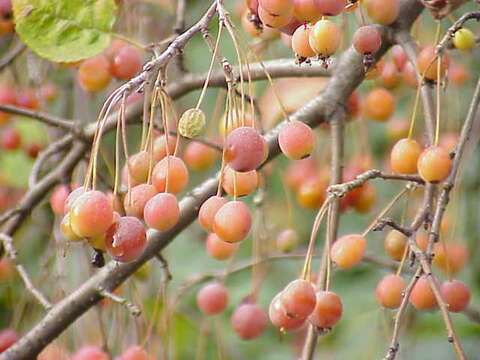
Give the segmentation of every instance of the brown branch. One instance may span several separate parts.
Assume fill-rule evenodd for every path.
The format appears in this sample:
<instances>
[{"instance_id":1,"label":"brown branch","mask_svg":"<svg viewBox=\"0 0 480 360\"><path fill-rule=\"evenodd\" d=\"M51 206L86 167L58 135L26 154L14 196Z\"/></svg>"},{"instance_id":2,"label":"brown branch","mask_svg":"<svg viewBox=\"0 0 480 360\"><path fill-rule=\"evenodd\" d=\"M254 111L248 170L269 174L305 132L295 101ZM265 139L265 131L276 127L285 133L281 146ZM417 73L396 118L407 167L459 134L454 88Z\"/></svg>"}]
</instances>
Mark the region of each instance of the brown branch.
<instances>
[{"instance_id":1,"label":"brown branch","mask_svg":"<svg viewBox=\"0 0 480 360\"><path fill-rule=\"evenodd\" d=\"M6 67L12 63L26 48L25 44L21 42L18 44L1 58L0 61L0 70L4 69Z\"/></svg>"},{"instance_id":2,"label":"brown branch","mask_svg":"<svg viewBox=\"0 0 480 360\"><path fill-rule=\"evenodd\" d=\"M177 0L177 4L176 17L175 24L173 28L174 33L177 37L182 34L185 30L186 25L185 14L186 16L187 0ZM175 59L175 65L181 74L186 71L184 61L183 55L181 52Z\"/></svg>"},{"instance_id":3,"label":"brown branch","mask_svg":"<svg viewBox=\"0 0 480 360\"><path fill-rule=\"evenodd\" d=\"M40 121L48 125L57 127L66 130L70 132L74 129L74 123L47 113L43 112L6 104L0 104L0 111L23 116L29 117Z\"/></svg>"}]
</instances>

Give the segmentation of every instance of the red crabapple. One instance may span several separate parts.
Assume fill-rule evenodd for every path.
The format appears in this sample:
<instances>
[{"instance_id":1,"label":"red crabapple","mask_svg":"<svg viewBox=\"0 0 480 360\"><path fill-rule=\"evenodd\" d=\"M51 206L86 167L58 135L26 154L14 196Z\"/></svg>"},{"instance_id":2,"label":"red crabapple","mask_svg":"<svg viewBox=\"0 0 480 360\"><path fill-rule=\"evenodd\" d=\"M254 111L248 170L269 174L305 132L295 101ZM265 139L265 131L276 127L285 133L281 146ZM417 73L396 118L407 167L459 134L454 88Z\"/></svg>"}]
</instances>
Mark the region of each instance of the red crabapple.
<instances>
[{"instance_id":1,"label":"red crabapple","mask_svg":"<svg viewBox=\"0 0 480 360\"><path fill-rule=\"evenodd\" d=\"M438 69L438 63L439 59L436 57L435 46L433 45L427 45L418 53L417 58L417 65L420 75L424 75L426 79L433 80L437 80L438 76L441 78L444 76L448 68L450 62L448 55L444 53L441 55L440 66L440 71L437 75Z\"/></svg>"},{"instance_id":2,"label":"red crabapple","mask_svg":"<svg viewBox=\"0 0 480 360\"><path fill-rule=\"evenodd\" d=\"M217 260L223 260L231 258L235 252L238 248L239 245L226 242L222 240L214 233L210 233L207 237L206 242L206 249L208 254L213 258Z\"/></svg>"},{"instance_id":3,"label":"red crabapple","mask_svg":"<svg viewBox=\"0 0 480 360\"><path fill-rule=\"evenodd\" d=\"M452 242L447 242L445 243L439 242L434 244L433 250L435 255L433 259L433 263L440 269L444 272L448 274L455 274L462 270L467 262L469 257L469 251L466 245L462 243Z\"/></svg>"},{"instance_id":4,"label":"red crabapple","mask_svg":"<svg viewBox=\"0 0 480 360\"><path fill-rule=\"evenodd\" d=\"M113 220L113 210L112 203L106 195L100 191L92 190L82 194L74 201L70 210L70 221L72 229L78 236L85 237L93 237L101 235L109 228Z\"/></svg>"},{"instance_id":5,"label":"red crabapple","mask_svg":"<svg viewBox=\"0 0 480 360\"><path fill-rule=\"evenodd\" d=\"M152 178L153 184L159 192L169 192L175 194L182 192L188 184L189 176L188 170L184 162L181 158L170 155L164 158L157 163L153 169Z\"/></svg>"},{"instance_id":6,"label":"red crabapple","mask_svg":"<svg viewBox=\"0 0 480 360\"><path fill-rule=\"evenodd\" d=\"M309 156L313 150L316 142L316 138L312 129L306 124L302 122L294 120L286 123L280 129L278 136L279 145L282 152L289 158L295 160L301 159Z\"/></svg>"},{"instance_id":7,"label":"red crabapple","mask_svg":"<svg viewBox=\"0 0 480 360\"><path fill-rule=\"evenodd\" d=\"M392 58L393 62L397 68L398 71L402 71L404 67L408 61L408 58L405 52L402 47L402 46L398 44L393 46L391 50Z\"/></svg>"},{"instance_id":8,"label":"red crabapple","mask_svg":"<svg viewBox=\"0 0 480 360\"><path fill-rule=\"evenodd\" d=\"M128 80L138 74L141 69L142 65L142 56L140 52L135 46L127 45L117 50L111 62L110 70L112 75L119 79L124 80Z\"/></svg>"},{"instance_id":9,"label":"red crabapple","mask_svg":"<svg viewBox=\"0 0 480 360\"><path fill-rule=\"evenodd\" d=\"M167 136L163 134L156 137L153 142L153 151L154 163L158 162L167 156L167 147L166 143L168 137L168 154L171 155L174 153L177 141L176 136L169 135Z\"/></svg>"},{"instance_id":10,"label":"red crabapple","mask_svg":"<svg viewBox=\"0 0 480 360\"><path fill-rule=\"evenodd\" d=\"M315 4L315 0L294 0L294 8L293 10L295 18L300 21L309 22L314 22L320 19L322 15Z\"/></svg>"},{"instance_id":11,"label":"red crabapple","mask_svg":"<svg viewBox=\"0 0 480 360\"><path fill-rule=\"evenodd\" d=\"M147 202L158 193L157 189L153 185L145 184L141 184L132 188L125 194L124 199L124 204L125 212L127 215L136 217L142 220L144 213L144 209Z\"/></svg>"},{"instance_id":12,"label":"red crabapple","mask_svg":"<svg viewBox=\"0 0 480 360\"><path fill-rule=\"evenodd\" d=\"M0 333L0 353L4 352L6 350L14 344L19 338L18 334L12 329L8 328L3 330Z\"/></svg>"},{"instance_id":13,"label":"red crabapple","mask_svg":"<svg viewBox=\"0 0 480 360\"><path fill-rule=\"evenodd\" d=\"M343 311L343 305L340 297L336 293L329 291L319 291L316 295L316 304L314 309L309 318L310 322L314 325L319 328L330 328L334 326L340 319L342 315Z\"/></svg>"},{"instance_id":14,"label":"red crabapple","mask_svg":"<svg viewBox=\"0 0 480 360\"><path fill-rule=\"evenodd\" d=\"M64 215L65 213L64 207L65 203L66 200L70 193L69 188L67 185L63 184L55 187L49 199L50 205L54 213L58 215Z\"/></svg>"},{"instance_id":15,"label":"red crabapple","mask_svg":"<svg viewBox=\"0 0 480 360\"><path fill-rule=\"evenodd\" d=\"M266 313L259 305L252 303L243 303L232 313L231 324L233 329L240 338L244 340L249 340L257 338L265 331L268 321Z\"/></svg>"},{"instance_id":16,"label":"red crabapple","mask_svg":"<svg viewBox=\"0 0 480 360\"><path fill-rule=\"evenodd\" d=\"M204 286L197 294L197 304L199 308L204 314L209 315L214 315L220 313L224 311L228 304L229 297L227 289L221 284L217 282L213 282Z\"/></svg>"},{"instance_id":17,"label":"red crabapple","mask_svg":"<svg viewBox=\"0 0 480 360\"><path fill-rule=\"evenodd\" d=\"M225 150L225 160L234 171L245 172L257 169L266 159L268 152L268 148L265 139L254 129L250 127L245 126L234 129L227 137L224 144Z\"/></svg>"},{"instance_id":18,"label":"red crabapple","mask_svg":"<svg viewBox=\"0 0 480 360\"><path fill-rule=\"evenodd\" d=\"M362 259L364 255L367 244L366 240L363 236L356 234L348 234L350 235L345 235L336 240L333 244L330 252L331 260L338 266L342 268L347 269L351 268L357 265Z\"/></svg>"},{"instance_id":19,"label":"red crabapple","mask_svg":"<svg viewBox=\"0 0 480 360\"><path fill-rule=\"evenodd\" d=\"M141 346L137 345L133 345L123 352L121 356L121 360L153 360Z\"/></svg>"},{"instance_id":20,"label":"red crabapple","mask_svg":"<svg viewBox=\"0 0 480 360\"><path fill-rule=\"evenodd\" d=\"M451 281L446 281L441 285L440 289L442 296L443 300L448 304L448 309L452 312L460 312L466 309L470 302L471 295L470 290L466 284L461 281L457 280L449 280Z\"/></svg>"},{"instance_id":21,"label":"red crabapple","mask_svg":"<svg viewBox=\"0 0 480 360\"><path fill-rule=\"evenodd\" d=\"M213 148L203 143L196 141L190 141L186 147L183 156L184 160L188 167L196 171L204 171L210 169L214 165L218 158L219 153Z\"/></svg>"},{"instance_id":22,"label":"red crabapple","mask_svg":"<svg viewBox=\"0 0 480 360\"><path fill-rule=\"evenodd\" d=\"M318 176L313 176L308 178L298 187L297 192L297 200L301 206L305 207L305 208L314 210L321 206L325 200L328 183Z\"/></svg>"},{"instance_id":23,"label":"red crabapple","mask_svg":"<svg viewBox=\"0 0 480 360\"><path fill-rule=\"evenodd\" d=\"M373 54L377 52L380 48L382 43L382 39L380 34L378 30L375 26L371 25L367 25L359 28L354 33L352 41L354 46L355 50L361 54Z\"/></svg>"},{"instance_id":24,"label":"red crabapple","mask_svg":"<svg viewBox=\"0 0 480 360\"><path fill-rule=\"evenodd\" d=\"M130 262L136 260L143 252L146 246L147 241L145 228L139 219L131 216L123 216L107 230L105 238L105 243L108 253L116 260L122 262Z\"/></svg>"},{"instance_id":25,"label":"red crabapple","mask_svg":"<svg viewBox=\"0 0 480 360\"><path fill-rule=\"evenodd\" d=\"M344 9L347 4L347 0L314 0L317 9L322 15L327 16L335 16L341 13Z\"/></svg>"},{"instance_id":26,"label":"red crabapple","mask_svg":"<svg viewBox=\"0 0 480 360\"><path fill-rule=\"evenodd\" d=\"M21 136L18 130L14 128L7 128L1 133L0 142L3 148L9 150L13 150L17 149L21 146L21 142L22 142Z\"/></svg>"},{"instance_id":27,"label":"red crabapple","mask_svg":"<svg viewBox=\"0 0 480 360\"><path fill-rule=\"evenodd\" d=\"M205 230L209 231L213 231L213 226L214 218L219 209L228 202L228 200L220 196L215 195L208 198L201 206L199 211L198 218L200 224Z\"/></svg>"},{"instance_id":28,"label":"red crabapple","mask_svg":"<svg viewBox=\"0 0 480 360\"><path fill-rule=\"evenodd\" d=\"M279 15L272 14L265 10L260 6L258 10L258 15L262 23L268 27L276 29L278 29L282 27L287 25L291 21L293 13L291 12Z\"/></svg>"},{"instance_id":29,"label":"red crabapple","mask_svg":"<svg viewBox=\"0 0 480 360\"><path fill-rule=\"evenodd\" d=\"M169 193L159 193L148 200L144 208L144 214L143 218L148 226L160 231L167 231L174 227L177 223L180 217L180 211L178 202L176 197Z\"/></svg>"},{"instance_id":30,"label":"red crabapple","mask_svg":"<svg viewBox=\"0 0 480 360\"><path fill-rule=\"evenodd\" d=\"M279 328L283 331L293 331L298 329L304 325L306 320L305 318L295 318L288 316L283 306L280 298L282 293L278 293L273 299L270 304L269 309L269 318L273 325Z\"/></svg>"},{"instance_id":31,"label":"red crabapple","mask_svg":"<svg viewBox=\"0 0 480 360\"><path fill-rule=\"evenodd\" d=\"M147 181L149 170L149 168L155 165L153 158L147 151L141 151L134 154L129 157L128 162L128 166L129 172L133 179L137 182L142 183Z\"/></svg>"},{"instance_id":32,"label":"red crabapple","mask_svg":"<svg viewBox=\"0 0 480 360\"><path fill-rule=\"evenodd\" d=\"M213 227L214 232L224 241L234 243L241 241L247 237L250 231L252 223L252 219L248 207L243 202L237 201L229 201L220 208L216 213L214 218Z\"/></svg>"},{"instance_id":33,"label":"red crabapple","mask_svg":"<svg viewBox=\"0 0 480 360\"><path fill-rule=\"evenodd\" d=\"M296 318L305 318L311 314L315 307L316 301L315 290L313 285L308 280L298 279L289 283L282 292L280 298L281 303L288 316Z\"/></svg>"},{"instance_id":34,"label":"red crabapple","mask_svg":"<svg viewBox=\"0 0 480 360\"><path fill-rule=\"evenodd\" d=\"M259 6L269 13L273 15L281 15L292 12L294 7L294 1L292 0L258 0Z\"/></svg>"}]
</instances>

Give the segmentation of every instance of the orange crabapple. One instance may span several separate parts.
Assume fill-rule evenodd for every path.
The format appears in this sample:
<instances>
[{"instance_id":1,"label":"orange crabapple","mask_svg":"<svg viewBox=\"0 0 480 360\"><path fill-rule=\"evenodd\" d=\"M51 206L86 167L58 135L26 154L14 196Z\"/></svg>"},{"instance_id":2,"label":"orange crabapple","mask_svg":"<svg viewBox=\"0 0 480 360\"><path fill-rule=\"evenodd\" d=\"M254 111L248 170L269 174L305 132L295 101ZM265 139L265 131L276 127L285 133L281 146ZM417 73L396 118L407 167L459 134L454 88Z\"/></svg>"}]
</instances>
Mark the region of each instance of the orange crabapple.
<instances>
[{"instance_id":1,"label":"orange crabapple","mask_svg":"<svg viewBox=\"0 0 480 360\"><path fill-rule=\"evenodd\" d=\"M317 175L305 179L298 188L296 197L298 202L301 206L305 208L314 210L321 206L325 200L326 196L326 192L328 185L326 181Z\"/></svg>"},{"instance_id":2,"label":"orange crabapple","mask_svg":"<svg viewBox=\"0 0 480 360\"><path fill-rule=\"evenodd\" d=\"M143 224L138 218L130 216L125 216L120 218L106 231L105 242L106 248L109 254L116 260L122 262L130 262L136 260L143 252L146 246L147 241L146 236L146 232Z\"/></svg>"},{"instance_id":3,"label":"orange crabapple","mask_svg":"<svg viewBox=\"0 0 480 360\"><path fill-rule=\"evenodd\" d=\"M439 146L431 146L423 150L418 159L417 166L418 172L421 177L424 181L434 183L445 180L450 173L452 166L452 161L448 152L443 148Z\"/></svg>"},{"instance_id":4,"label":"orange crabapple","mask_svg":"<svg viewBox=\"0 0 480 360\"><path fill-rule=\"evenodd\" d=\"M331 291L319 291L316 295L316 304L313 311L309 317L310 322L314 325L319 328L330 328L334 326L340 319L343 313L343 305L340 297L335 293Z\"/></svg>"},{"instance_id":5,"label":"orange crabapple","mask_svg":"<svg viewBox=\"0 0 480 360\"><path fill-rule=\"evenodd\" d=\"M306 322L306 318L297 318L288 316L282 304L281 297L280 299L282 293L278 293L272 300L269 307L269 318L271 322L274 326L279 328L283 331L294 331L301 328Z\"/></svg>"},{"instance_id":6,"label":"orange crabapple","mask_svg":"<svg viewBox=\"0 0 480 360\"><path fill-rule=\"evenodd\" d=\"M106 58L102 55L100 55L86 60L81 63L78 70L78 77L80 85L84 90L93 92L100 91L107 87L111 81L112 77L110 70L110 65Z\"/></svg>"},{"instance_id":7,"label":"orange crabapple","mask_svg":"<svg viewBox=\"0 0 480 360\"><path fill-rule=\"evenodd\" d=\"M305 58L312 57L316 55L315 51L311 47L309 41L309 35L312 27L306 26L299 26L295 31L292 36L291 43L292 50L299 56Z\"/></svg>"},{"instance_id":8,"label":"orange crabapple","mask_svg":"<svg viewBox=\"0 0 480 360\"><path fill-rule=\"evenodd\" d=\"M386 62L379 76L379 80L381 84L385 87L390 89L398 87L401 83L402 81L402 77L396 66L391 62Z\"/></svg>"},{"instance_id":9,"label":"orange crabapple","mask_svg":"<svg viewBox=\"0 0 480 360\"><path fill-rule=\"evenodd\" d=\"M158 193L147 201L144 208L143 218L144 218L146 224L150 227L160 231L165 231L169 230L175 226L179 220L180 216L180 210L177 198L173 194L167 193Z\"/></svg>"},{"instance_id":10,"label":"orange crabapple","mask_svg":"<svg viewBox=\"0 0 480 360\"><path fill-rule=\"evenodd\" d=\"M228 195L242 197L250 194L257 188L259 184L259 175L256 170L245 172L237 172L233 170L228 166L225 166L222 181L222 187Z\"/></svg>"},{"instance_id":11,"label":"orange crabapple","mask_svg":"<svg viewBox=\"0 0 480 360\"><path fill-rule=\"evenodd\" d=\"M443 300L447 303L449 311L454 312L460 312L466 309L470 303L471 295L469 287L466 284L459 280L448 280L442 283L440 287L440 291L442 295Z\"/></svg>"},{"instance_id":12,"label":"orange crabapple","mask_svg":"<svg viewBox=\"0 0 480 360\"><path fill-rule=\"evenodd\" d=\"M361 54L373 54L377 52L380 48L382 43L382 39L380 34L377 28L373 25L366 25L358 28L355 32L353 36L352 41L355 50Z\"/></svg>"},{"instance_id":13,"label":"orange crabapple","mask_svg":"<svg viewBox=\"0 0 480 360\"><path fill-rule=\"evenodd\" d=\"M366 7L368 15L372 20L374 22L381 25L389 25L393 23L397 18L399 14L400 8L400 0L364 0L364 6Z\"/></svg>"},{"instance_id":14,"label":"orange crabapple","mask_svg":"<svg viewBox=\"0 0 480 360\"><path fill-rule=\"evenodd\" d=\"M292 20L293 11L282 14L272 14L267 11L263 7L259 6L258 15L263 24L271 28L277 29L282 27L286 25Z\"/></svg>"},{"instance_id":15,"label":"orange crabapple","mask_svg":"<svg viewBox=\"0 0 480 360\"><path fill-rule=\"evenodd\" d=\"M204 171L210 169L215 163L219 157L219 152L215 149L208 145L197 141L191 141L186 146L183 154L183 158L187 166L196 171Z\"/></svg>"},{"instance_id":16,"label":"orange crabapple","mask_svg":"<svg viewBox=\"0 0 480 360\"><path fill-rule=\"evenodd\" d=\"M206 244L206 249L208 254L213 258L217 260L223 260L231 258L238 248L238 244L229 243L224 241L218 237L215 233L211 233L207 235Z\"/></svg>"},{"instance_id":17,"label":"orange crabapple","mask_svg":"<svg viewBox=\"0 0 480 360\"><path fill-rule=\"evenodd\" d=\"M127 45L122 47L116 51L111 61L110 70L112 75L121 80L128 80L136 75L141 70L142 64L142 55L139 49L131 45Z\"/></svg>"},{"instance_id":18,"label":"orange crabapple","mask_svg":"<svg viewBox=\"0 0 480 360\"><path fill-rule=\"evenodd\" d=\"M147 202L154 196L158 193L157 189L153 185L147 184L141 184L131 188L124 196L123 203L126 215L133 216L141 219L143 218L144 208Z\"/></svg>"},{"instance_id":19,"label":"orange crabapple","mask_svg":"<svg viewBox=\"0 0 480 360\"><path fill-rule=\"evenodd\" d=\"M445 74L448 68L449 64L449 59L448 55L444 54L440 55L440 71L437 75L438 69L438 64L439 60L436 55L435 50L435 46L431 45L427 45L418 53L417 58L417 65L419 73L427 79L430 80L437 80L438 77L442 78Z\"/></svg>"},{"instance_id":20,"label":"orange crabapple","mask_svg":"<svg viewBox=\"0 0 480 360\"><path fill-rule=\"evenodd\" d=\"M350 234L342 236L338 239L332 244L330 252L331 260L338 266L345 269L349 269L357 265L363 258L367 244L366 239L362 235L356 234Z\"/></svg>"},{"instance_id":21,"label":"orange crabapple","mask_svg":"<svg viewBox=\"0 0 480 360\"><path fill-rule=\"evenodd\" d=\"M278 15L288 14L292 13L294 8L294 0L258 0L259 7L270 14L280 16Z\"/></svg>"},{"instance_id":22,"label":"orange crabapple","mask_svg":"<svg viewBox=\"0 0 480 360\"><path fill-rule=\"evenodd\" d=\"M333 22L329 20L320 20L315 23L311 29L309 36L309 42L312 49L323 58L327 58L332 55L336 52L340 44L341 40L341 34L339 29L337 25Z\"/></svg>"},{"instance_id":23,"label":"orange crabapple","mask_svg":"<svg viewBox=\"0 0 480 360\"><path fill-rule=\"evenodd\" d=\"M386 89L382 88L375 88L368 93L365 99L364 106L365 104L365 113L372 119L379 122L384 122L388 120L394 112L395 108L395 99L391 92Z\"/></svg>"},{"instance_id":24,"label":"orange crabapple","mask_svg":"<svg viewBox=\"0 0 480 360\"><path fill-rule=\"evenodd\" d=\"M207 231L213 231L213 226L214 218L219 209L229 201L226 198L216 195L208 198L201 206L199 210L198 219L201 226Z\"/></svg>"},{"instance_id":25,"label":"orange crabapple","mask_svg":"<svg viewBox=\"0 0 480 360\"><path fill-rule=\"evenodd\" d=\"M386 254L394 260L399 261L403 258L407 244L407 237L403 234L397 230L394 229L389 232L385 238L384 243L384 247Z\"/></svg>"},{"instance_id":26,"label":"orange crabapple","mask_svg":"<svg viewBox=\"0 0 480 360\"><path fill-rule=\"evenodd\" d=\"M315 0L294 0L294 7L293 11L295 18L300 21L309 22L314 22L320 19L322 15L315 3Z\"/></svg>"},{"instance_id":27,"label":"orange crabapple","mask_svg":"<svg viewBox=\"0 0 480 360\"><path fill-rule=\"evenodd\" d=\"M426 276L421 276L418 280L412 290L409 298L409 302L418 310L429 310L433 309L437 307L437 301Z\"/></svg>"},{"instance_id":28,"label":"orange crabapple","mask_svg":"<svg viewBox=\"0 0 480 360\"><path fill-rule=\"evenodd\" d=\"M188 170L184 162L181 158L175 156L169 155L158 162L153 169L152 178L152 182L158 191L159 192L163 192L167 191L173 194L177 194L183 191L187 186L189 179L189 175Z\"/></svg>"},{"instance_id":29,"label":"orange crabapple","mask_svg":"<svg viewBox=\"0 0 480 360\"><path fill-rule=\"evenodd\" d=\"M315 308L316 300L315 289L311 282L303 279L296 279L288 284L281 293L280 298L281 303L286 312L287 316L295 318L305 318L309 316Z\"/></svg>"},{"instance_id":30,"label":"orange crabapple","mask_svg":"<svg viewBox=\"0 0 480 360\"><path fill-rule=\"evenodd\" d=\"M383 277L377 285L376 290L376 298L380 305L387 308L397 308L400 306L405 288L406 288L406 284L403 278L400 275L390 274Z\"/></svg>"},{"instance_id":31,"label":"orange crabapple","mask_svg":"<svg viewBox=\"0 0 480 360\"><path fill-rule=\"evenodd\" d=\"M448 274L454 275L461 271L464 267L468 261L469 255L469 251L466 245L462 243L454 242L438 242L434 244L433 250L434 254L433 263L440 269L444 272Z\"/></svg>"},{"instance_id":32,"label":"orange crabapple","mask_svg":"<svg viewBox=\"0 0 480 360\"><path fill-rule=\"evenodd\" d=\"M307 124L294 120L293 121L289 121L282 125L278 135L278 140L280 148L283 154L289 158L295 160L301 159L309 156L313 150L316 142L316 136L312 129Z\"/></svg>"},{"instance_id":33,"label":"orange crabapple","mask_svg":"<svg viewBox=\"0 0 480 360\"><path fill-rule=\"evenodd\" d=\"M393 172L400 174L413 174L417 173L417 164L419 160L422 150L418 142L413 139L404 138L399 140L393 147L390 154L390 165Z\"/></svg>"},{"instance_id":34,"label":"orange crabapple","mask_svg":"<svg viewBox=\"0 0 480 360\"><path fill-rule=\"evenodd\" d=\"M347 4L347 0L314 0L314 2L318 11L324 16L335 16L341 13L344 9Z\"/></svg>"},{"instance_id":35,"label":"orange crabapple","mask_svg":"<svg viewBox=\"0 0 480 360\"><path fill-rule=\"evenodd\" d=\"M289 228L283 230L277 235L276 240L276 245L277 249L284 253L286 253L292 251L297 245L299 241L299 236L297 232L293 229Z\"/></svg>"},{"instance_id":36,"label":"orange crabapple","mask_svg":"<svg viewBox=\"0 0 480 360\"><path fill-rule=\"evenodd\" d=\"M224 241L231 243L239 242L245 239L248 235L250 231L252 223L252 219L248 207L242 202L233 200L235 201L230 201L223 205L216 213L214 217L213 228L214 232Z\"/></svg>"}]
</instances>

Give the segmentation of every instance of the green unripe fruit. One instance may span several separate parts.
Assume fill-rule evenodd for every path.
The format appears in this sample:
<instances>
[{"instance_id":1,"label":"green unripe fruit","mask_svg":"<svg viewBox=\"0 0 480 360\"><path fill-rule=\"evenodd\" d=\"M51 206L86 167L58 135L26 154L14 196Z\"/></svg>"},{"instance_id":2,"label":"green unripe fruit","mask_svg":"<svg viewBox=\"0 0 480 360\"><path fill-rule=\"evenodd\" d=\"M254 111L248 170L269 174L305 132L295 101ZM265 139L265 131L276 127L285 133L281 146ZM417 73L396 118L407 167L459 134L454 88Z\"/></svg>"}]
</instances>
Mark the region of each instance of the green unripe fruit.
<instances>
[{"instance_id":1,"label":"green unripe fruit","mask_svg":"<svg viewBox=\"0 0 480 360\"><path fill-rule=\"evenodd\" d=\"M205 116L202 110L193 108L184 112L181 117L179 121L178 128L179 133L184 137L189 138L194 138L198 136L202 131L205 126L206 121Z\"/></svg>"},{"instance_id":2,"label":"green unripe fruit","mask_svg":"<svg viewBox=\"0 0 480 360\"><path fill-rule=\"evenodd\" d=\"M468 51L472 49L475 45L476 41L473 32L468 29L464 28L462 28L455 32L453 39L453 43L455 47L459 50L464 51Z\"/></svg>"}]
</instances>

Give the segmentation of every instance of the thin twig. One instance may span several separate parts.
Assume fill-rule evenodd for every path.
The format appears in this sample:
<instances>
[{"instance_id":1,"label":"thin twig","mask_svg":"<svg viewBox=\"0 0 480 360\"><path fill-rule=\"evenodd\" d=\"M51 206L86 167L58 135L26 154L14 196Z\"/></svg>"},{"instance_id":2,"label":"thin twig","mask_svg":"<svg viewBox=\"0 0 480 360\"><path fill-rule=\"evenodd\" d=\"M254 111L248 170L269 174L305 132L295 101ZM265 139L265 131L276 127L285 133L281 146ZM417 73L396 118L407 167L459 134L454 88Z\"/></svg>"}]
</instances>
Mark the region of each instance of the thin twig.
<instances>
[{"instance_id":1,"label":"thin twig","mask_svg":"<svg viewBox=\"0 0 480 360\"><path fill-rule=\"evenodd\" d=\"M125 298L121 297L106 290L99 287L98 291L101 296L105 298L107 298L123 306L129 311L132 316L136 317L140 316L141 312L141 310L134 304Z\"/></svg>"},{"instance_id":2,"label":"thin twig","mask_svg":"<svg viewBox=\"0 0 480 360\"><path fill-rule=\"evenodd\" d=\"M12 238L8 235L0 232L0 238L4 248L9 258L12 262L16 268L24 283L26 288L44 308L48 310L52 308L52 305L40 291L35 287L26 270L23 265L19 263L17 256L17 252L14 246Z\"/></svg>"},{"instance_id":3,"label":"thin twig","mask_svg":"<svg viewBox=\"0 0 480 360\"><path fill-rule=\"evenodd\" d=\"M26 48L25 44L21 42L18 44L1 58L0 61L0 70L4 69L6 67L12 63Z\"/></svg>"}]
</instances>

